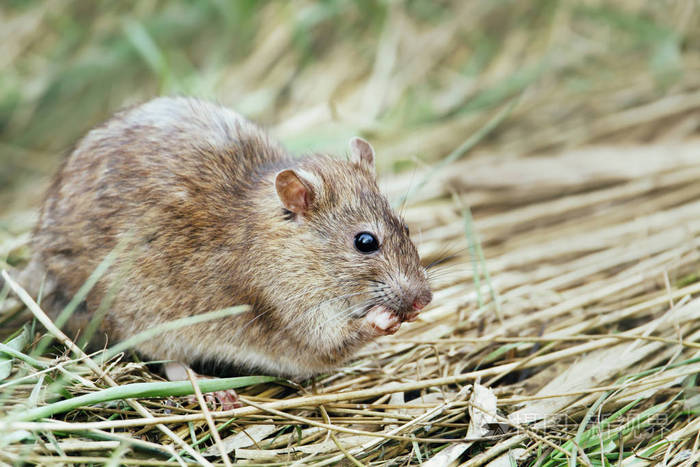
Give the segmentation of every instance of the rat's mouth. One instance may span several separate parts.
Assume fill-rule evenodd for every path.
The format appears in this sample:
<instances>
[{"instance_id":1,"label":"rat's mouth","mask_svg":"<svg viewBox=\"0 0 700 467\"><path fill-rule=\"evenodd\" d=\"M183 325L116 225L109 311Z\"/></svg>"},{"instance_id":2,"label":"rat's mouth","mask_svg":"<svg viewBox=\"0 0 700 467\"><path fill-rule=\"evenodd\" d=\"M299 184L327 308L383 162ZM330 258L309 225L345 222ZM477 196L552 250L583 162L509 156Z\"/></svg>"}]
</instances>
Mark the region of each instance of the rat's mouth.
<instances>
[{"instance_id":1,"label":"rat's mouth","mask_svg":"<svg viewBox=\"0 0 700 467\"><path fill-rule=\"evenodd\" d=\"M411 322L416 320L418 316L418 311L404 312L398 312L384 305L373 305L367 312L365 318L377 335L387 335L396 333L399 329L402 323L407 321Z\"/></svg>"}]
</instances>

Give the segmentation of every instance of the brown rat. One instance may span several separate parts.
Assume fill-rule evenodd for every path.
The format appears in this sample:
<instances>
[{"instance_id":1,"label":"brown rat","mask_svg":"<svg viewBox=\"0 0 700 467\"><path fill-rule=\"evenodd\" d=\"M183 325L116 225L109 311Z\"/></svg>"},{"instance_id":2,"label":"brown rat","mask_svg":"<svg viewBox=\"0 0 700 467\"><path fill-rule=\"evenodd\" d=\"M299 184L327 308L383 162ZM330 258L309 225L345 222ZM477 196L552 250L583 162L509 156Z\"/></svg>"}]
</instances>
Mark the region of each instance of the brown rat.
<instances>
[{"instance_id":1,"label":"brown rat","mask_svg":"<svg viewBox=\"0 0 700 467\"><path fill-rule=\"evenodd\" d=\"M373 147L359 137L351 140L349 161L337 160L321 154L295 159L259 128L228 109L201 100L186 98L158 98L143 105L122 111L84 136L64 163L48 191L33 238L35 255L29 271L44 271L54 293L47 298L46 305L58 311L120 241L127 243L124 252L88 295L83 307L73 316L68 326L73 334L87 325L107 294L110 305L98 332L113 343L167 321L242 304L252 305L249 312L166 332L135 347L148 358L181 362L212 361L266 373L301 378L334 368L375 337L396 332L403 321L412 321L432 297L423 267L403 221L396 215L376 185Z\"/></svg>"}]
</instances>

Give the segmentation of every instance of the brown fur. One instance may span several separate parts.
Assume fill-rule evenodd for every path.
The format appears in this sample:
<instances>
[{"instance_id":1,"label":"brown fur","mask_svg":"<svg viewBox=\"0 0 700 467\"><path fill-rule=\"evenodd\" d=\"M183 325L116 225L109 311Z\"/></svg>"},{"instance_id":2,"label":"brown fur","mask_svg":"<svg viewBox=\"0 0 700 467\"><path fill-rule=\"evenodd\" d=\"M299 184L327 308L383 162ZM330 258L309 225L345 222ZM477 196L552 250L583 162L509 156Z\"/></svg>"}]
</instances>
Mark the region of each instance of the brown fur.
<instances>
[{"instance_id":1,"label":"brown fur","mask_svg":"<svg viewBox=\"0 0 700 467\"><path fill-rule=\"evenodd\" d=\"M127 248L88 296L83 311L74 316L70 331L86 326L112 286L115 294L100 330L112 343L166 321L241 304L253 305L248 313L166 332L136 348L152 359L170 359L189 364L197 360L213 360L270 373L302 377L332 368L352 355L355 350L376 336L362 317L368 304L384 303L398 313L408 312L414 299L430 301L430 291L416 251L403 225L379 191L365 156L346 162L319 155L294 160L262 131L227 109L195 99L161 98L121 112L86 135L62 166L48 192L34 236L35 259L56 287L50 304L57 309L76 292L106 255L123 241ZM300 215L285 210L275 190L275 174L291 168L309 183L312 195L310 208ZM379 254L363 255L354 248L354 236L361 231L376 232L382 245Z\"/></svg>"}]
</instances>

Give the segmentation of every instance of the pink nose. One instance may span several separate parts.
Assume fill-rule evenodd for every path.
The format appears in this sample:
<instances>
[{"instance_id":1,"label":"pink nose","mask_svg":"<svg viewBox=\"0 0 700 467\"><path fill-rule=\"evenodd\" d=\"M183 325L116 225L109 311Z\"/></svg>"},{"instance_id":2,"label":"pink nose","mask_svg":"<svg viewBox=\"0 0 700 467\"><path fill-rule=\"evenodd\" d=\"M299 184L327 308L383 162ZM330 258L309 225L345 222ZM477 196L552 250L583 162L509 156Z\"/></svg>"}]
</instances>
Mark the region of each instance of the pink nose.
<instances>
[{"instance_id":1,"label":"pink nose","mask_svg":"<svg viewBox=\"0 0 700 467\"><path fill-rule=\"evenodd\" d=\"M415 298L412 304L413 309L416 310L420 310L422 309L429 304L432 298L432 294L428 292L427 294L421 295Z\"/></svg>"}]
</instances>

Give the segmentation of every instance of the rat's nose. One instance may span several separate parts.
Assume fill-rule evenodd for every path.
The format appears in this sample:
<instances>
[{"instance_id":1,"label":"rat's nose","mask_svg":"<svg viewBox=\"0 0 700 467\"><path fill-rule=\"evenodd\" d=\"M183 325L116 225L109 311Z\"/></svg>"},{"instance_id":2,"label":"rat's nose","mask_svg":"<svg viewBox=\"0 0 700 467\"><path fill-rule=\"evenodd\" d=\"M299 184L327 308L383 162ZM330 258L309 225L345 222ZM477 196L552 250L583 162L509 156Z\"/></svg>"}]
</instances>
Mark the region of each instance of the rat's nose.
<instances>
[{"instance_id":1,"label":"rat's nose","mask_svg":"<svg viewBox=\"0 0 700 467\"><path fill-rule=\"evenodd\" d=\"M422 309L430 303L432 299L432 295L431 291L426 289L422 291L417 295L413 301L412 306L414 310L418 311Z\"/></svg>"}]
</instances>

